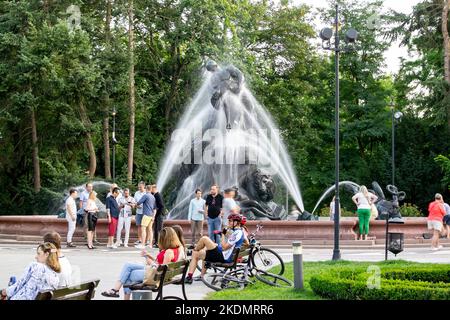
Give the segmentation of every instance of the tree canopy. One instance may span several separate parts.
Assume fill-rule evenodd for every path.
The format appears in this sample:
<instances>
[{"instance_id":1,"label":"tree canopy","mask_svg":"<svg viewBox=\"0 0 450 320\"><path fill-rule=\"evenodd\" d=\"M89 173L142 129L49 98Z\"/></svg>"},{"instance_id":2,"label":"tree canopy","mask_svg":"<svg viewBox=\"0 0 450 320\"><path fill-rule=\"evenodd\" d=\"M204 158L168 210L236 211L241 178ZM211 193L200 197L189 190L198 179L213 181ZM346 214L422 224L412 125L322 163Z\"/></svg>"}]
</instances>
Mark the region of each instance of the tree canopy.
<instances>
[{"instance_id":1,"label":"tree canopy","mask_svg":"<svg viewBox=\"0 0 450 320\"><path fill-rule=\"evenodd\" d=\"M233 64L242 70L252 91L271 114L279 128L292 159L307 210L311 209L323 191L334 183L334 56L318 47L317 27L312 22L319 15L324 26L332 26L335 2L330 2L329 9L319 10L287 1L247 0L194 0L0 1L0 186L0 214L47 214L48 203L59 197L63 189L92 180L111 180L112 112L116 110L116 181L122 186L136 185L138 181L156 182L160 162L175 125L200 86L202 68L208 59ZM382 13L383 0L341 1L341 33L353 26L360 34L355 51L341 54L340 66L341 80L341 180L350 180L369 186L373 180L385 186L391 182L391 108L404 112L403 120L396 125L396 185L407 194L406 202L417 204L425 214L428 203L437 191L449 197L450 109L446 33L449 29L443 0L423 0L415 6L411 15L394 12ZM415 55L402 59L398 73L386 72L384 55L393 41L397 41ZM375 27L367 23L375 14L380 20ZM130 148L133 148L131 178L129 168ZM351 209L350 201L344 198L344 202Z\"/></svg>"}]
</instances>

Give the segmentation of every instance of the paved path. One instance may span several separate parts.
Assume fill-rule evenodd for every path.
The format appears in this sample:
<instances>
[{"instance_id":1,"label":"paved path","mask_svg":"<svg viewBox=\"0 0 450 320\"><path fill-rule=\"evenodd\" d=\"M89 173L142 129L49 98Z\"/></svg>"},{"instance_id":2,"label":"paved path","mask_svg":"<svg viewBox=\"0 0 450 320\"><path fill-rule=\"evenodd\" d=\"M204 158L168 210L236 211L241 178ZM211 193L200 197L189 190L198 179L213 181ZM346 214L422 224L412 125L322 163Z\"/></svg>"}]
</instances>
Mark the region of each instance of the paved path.
<instances>
[{"instance_id":1,"label":"paved path","mask_svg":"<svg viewBox=\"0 0 450 320\"><path fill-rule=\"evenodd\" d=\"M79 277L82 281L97 278L101 279L94 300L109 299L100 295L101 292L112 287L119 274L124 262L131 262L142 263L144 259L139 256L140 250L133 248L122 248L115 250L108 250L104 247L91 251L82 247L71 249L63 249L64 254L68 257L75 270L79 270ZM20 276L27 265L34 260L36 247L32 245L0 245L0 289L6 285L11 275ZM438 252L423 248L411 248L401 253L395 258L391 253L388 259L400 259L421 262L450 263L450 248L444 248ZM384 251L377 249L366 250L356 249L341 250L342 259L356 261L384 261ZM303 249L304 261L315 261L330 260L332 256L332 249ZM187 295L190 300L204 299L207 293L212 291L199 281L187 286ZM292 261L292 252L290 248L274 248L285 261ZM181 286L167 286L166 293L172 295L181 295Z\"/></svg>"}]
</instances>

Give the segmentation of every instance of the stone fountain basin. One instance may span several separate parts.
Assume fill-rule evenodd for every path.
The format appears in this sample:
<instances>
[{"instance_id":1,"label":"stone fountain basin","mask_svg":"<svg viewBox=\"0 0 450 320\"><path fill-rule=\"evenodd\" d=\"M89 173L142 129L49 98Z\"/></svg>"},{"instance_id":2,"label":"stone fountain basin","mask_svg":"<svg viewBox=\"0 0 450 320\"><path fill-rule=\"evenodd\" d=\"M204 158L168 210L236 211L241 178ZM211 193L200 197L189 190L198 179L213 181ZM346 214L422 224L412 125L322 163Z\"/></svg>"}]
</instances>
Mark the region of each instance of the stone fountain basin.
<instances>
[{"instance_id":1,"label":"stone fountain basin","mask_svg":"<svg viewBox=\"0 0 450 320\"><path fill-rule=\"evenodd\" d=\"M254 231L258 223L263 224L263 229L257 234L257 239L264 240L306 240L315 239L332 240L334 237L334 222L327 220L320 220L318 221L250 221L247 223L250 233ZM50 231L56 231L61 234L64 238L67 232L67 223L65 219L54 216L48 216L35 215L31 216L0 216L0 234L31 236L41 236ZM390 232L403 232L405 239L414 239L428 232L426 218L404 218L405 224L400 225L390 224L389 229ZM358 223L357 218L344 218L340 224L340 239L345 240L354 240L358 229ZM385 239L385 221L372 221L370 224L370 235L380 239ZM190 222L186 220L166 220L163 225L168 226L178 224L183 228L186 239L191 239ZM107 238L108 226L107 219L99 219L97 225L97 236L100 238ZM131 231L131 238L137 238L137 229L133 216ZM75 236L82 236L82 229L77 226ZM207 235L207 226L204 222L204 227L203 234Z\"/></svg>"}]
</instances>

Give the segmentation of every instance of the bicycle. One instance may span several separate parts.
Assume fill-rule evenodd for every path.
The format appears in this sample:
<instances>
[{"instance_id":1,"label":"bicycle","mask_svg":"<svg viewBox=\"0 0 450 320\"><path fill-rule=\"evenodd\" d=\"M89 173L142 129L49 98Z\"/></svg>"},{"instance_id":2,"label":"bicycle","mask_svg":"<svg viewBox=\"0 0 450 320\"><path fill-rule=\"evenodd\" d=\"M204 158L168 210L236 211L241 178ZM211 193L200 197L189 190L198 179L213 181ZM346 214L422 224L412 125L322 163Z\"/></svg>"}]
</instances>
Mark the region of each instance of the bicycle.
<instances>
[{"instance_id":1,"label":"bicycle","mask_svg":"<svg viewBox=\"0 0 450 320\"><path fill-rule=\"evenodd\" d=\"M241 289L250 283L254 283L248 277L255 277L259 280L271 286L284 287L292 287L293 283L289 280L281 276L284 272L285 268L284 263L279 255L271 249L263 247L256 239L256 234L262 229L262 225L258 224L256 231L249 235L250 247L243 249L236 249L233 253L233 263L223 264L205 262L206 271L201 280L209 287L215 290L219 290L227 288L237 288ZM276 273L269 272L266 270L275 268L278 264L279 268L275 269ZM248 258L244 262L243 258ZM238 261L241 257L242 261Z\"/></svg>"},{"instance_id":2,"label":"bicycle","mask_svg":"<svg viewBox=\"0 0 450 320\"><path fill-rule=\"evenodd\" d=\"M261 271L265 271L272 268L271 272L281 276L285 270L285 266L283 261L281 257L273 250L262 246L260 242L256 240L256 234L264 227L260 224L256 224L256 231L250 234L248 237L250 244L253 249L251 253L250 258L254 268Z\"/></svg>"},{"instance_id":3,"label":"bicycle","mask_svg":"<svg viewBox=\"0 0 450 320\"><path fill-rule=\"evenodd\" d=\"M256 240L256 234L264 227L260 224L257 224L256 231L252 233L248 236L250 244L250 262L250 269L251 275L256 277L259 280L271 286L284 287L292 287L293 283L289 280L281 276L285 270L285 266L281 257L273 250L262 246L260 242Z\"/></svg>"},{"instance_id":4,"label":"bicycle","mask_svg":"<svg viewBox=\"0 0 450 320\"><path fill-rule=\"evenodd\" d=\"M206 271L201 280L208 287L217 291L224 289L236 289L241 290L254 281L249 280L250 272L248 272L248 265L238 268L237 267L237 259L243 254L249 254L249 249L242 251L238 248L235 248L232 254L233 258L232 262L225 263L209 262L205 262Z\"/></svg>"}]
</instances>

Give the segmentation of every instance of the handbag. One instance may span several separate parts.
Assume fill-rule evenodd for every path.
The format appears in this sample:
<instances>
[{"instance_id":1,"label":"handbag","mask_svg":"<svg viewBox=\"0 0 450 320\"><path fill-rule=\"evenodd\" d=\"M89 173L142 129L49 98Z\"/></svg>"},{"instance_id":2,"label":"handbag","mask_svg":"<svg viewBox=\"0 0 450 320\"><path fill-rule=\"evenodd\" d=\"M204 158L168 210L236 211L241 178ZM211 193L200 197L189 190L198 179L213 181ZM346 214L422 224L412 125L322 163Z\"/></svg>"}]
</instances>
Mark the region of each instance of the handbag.
<instances>
[{"instance_id":1,"label":"handbag","mask_svg":"<svg viewBox=\"0 0 450 320\"><path fill-rule=\"evenodd\" d=\"M372 203L371 206L371 219L375 219L377 218L379 213L378 214L378 210L375 204Z\"/></svg>"},{"instance_id":2,"label":"handbag","mask_svg":"<svg viewBox=\"0 0 450 320\"><path fill-rule=\"evenodd\" d=\"M146 265L145 268L144 278L143 283L144 285L153 286L158 286L160 282L159 280L155 280L155 277L158 273L158 265L154 263L151 265Z\"/></svg>"}]
</instances>

